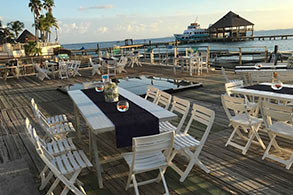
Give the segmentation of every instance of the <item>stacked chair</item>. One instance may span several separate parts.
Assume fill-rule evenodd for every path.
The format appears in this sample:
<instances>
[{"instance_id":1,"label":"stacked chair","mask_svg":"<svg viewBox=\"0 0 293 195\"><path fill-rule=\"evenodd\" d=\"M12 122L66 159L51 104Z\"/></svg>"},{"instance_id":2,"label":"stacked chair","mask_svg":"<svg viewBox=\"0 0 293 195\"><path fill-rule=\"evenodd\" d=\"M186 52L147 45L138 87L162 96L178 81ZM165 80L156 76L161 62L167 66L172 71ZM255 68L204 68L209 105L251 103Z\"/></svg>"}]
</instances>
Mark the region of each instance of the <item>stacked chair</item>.
<instances>
[{"instance_id":1,"label":"stacked chair","mask_svg":"<svg viewBox=\"0 0 293 195\"><path fill-rule=\"evenodd\" d=\"M171 104L172 97L171 95L156 88L149 86L147 90L145 98L149 100L166 109L167 109L171 106L170 111L175 113L180 116L179 121L165 121L159 123L161 135L167 132L175 132L173 149L169 161L168 165L173 169L181 176L179 181L183 182L187 177L194 165L196 164L207 173L210 172L199 159L199 155L205 143L213 124L215 116L215 112L214 111L199 105L193 104L190 118L184 130L183 128L184 122L185 122L189 112L190 106L190 102L187 100L173 96L173 100ZM187 157L188 161L188 165L183 171L175 165L174 159L177 154L181 154ZM190 134L190 130L193 123L199 124L205 128L203 134L200 139L197 139ZM179 125L174 125L177 123Z\"/></svg>"},{"instance_id":2,"label":"stacked chair","mask_svg":"<svg viewBox=\"0 0 293 195\"><path fill-rule=\"evenodd\" d=\"M40 138L35 128L33 128L28 118L26 118L25 122L26 132L30 140L35 147L38 154L45 164L45 166L40 174L41 181L41 185L38 189L42 190L49 184L50 180L54 179L54 181L46 194L52 194L53 192L60 182L64 184L64 187L61 194L66 194L70 191L74 193L79 195L86 194L82 186L83 184L77 178L82 170L85 168L92 167L92 165L82 150L77 150L77 148L74 144L71 138L66 138L67 130L65 134L64 132L65 124L72 124L67 121L67 117L64 115L59 115L52 117L45 117L38 109L34 99L31 100L33 112L38 119L38 121L45 131L47 136ZM52 129L56 130L53 133Z\"/></svg>"}]
</instances>

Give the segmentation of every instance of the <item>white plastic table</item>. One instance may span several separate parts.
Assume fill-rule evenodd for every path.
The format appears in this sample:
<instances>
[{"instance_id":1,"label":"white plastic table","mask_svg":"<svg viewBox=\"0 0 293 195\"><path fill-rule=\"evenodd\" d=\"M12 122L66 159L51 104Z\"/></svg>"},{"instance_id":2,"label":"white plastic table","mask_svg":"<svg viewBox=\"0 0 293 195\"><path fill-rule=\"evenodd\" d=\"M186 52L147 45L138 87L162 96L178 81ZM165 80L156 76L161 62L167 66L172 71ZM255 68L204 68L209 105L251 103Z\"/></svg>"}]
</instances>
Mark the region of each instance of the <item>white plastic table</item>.
<instances>
[{"instance_id":1,"label":"white plastic table","mask_svg":"<svg viewBox=\"0 0 293 195\"><path fill-rule=\"evenodd\" d=\"M90 153L93 151L95 159L98 180L100 188L103 188L103 184L101 172L101 164L107 162L112 161L108 160L100 161L99 156L99 151L97 145L97 140L95 135L106 132L113 131L115 130L115 126L99 108L95 103L90 100L88 96L87 96L80 90L76 90L70 91L68 93L74 104L75 121L76 129L78 134L79 140L81 139L79 127L80 119L80 114L84 118L88 125L90 130L89 131L90 139L89 143ZM149 112L158 118L160 122L176 118L177 115L159 106L152 103L147 100L128 91L120 87L118 87L119 94L123 96L133 102ZM118 158L116 158L112 160L114 160Z\"/></svg>"}]
</instances>

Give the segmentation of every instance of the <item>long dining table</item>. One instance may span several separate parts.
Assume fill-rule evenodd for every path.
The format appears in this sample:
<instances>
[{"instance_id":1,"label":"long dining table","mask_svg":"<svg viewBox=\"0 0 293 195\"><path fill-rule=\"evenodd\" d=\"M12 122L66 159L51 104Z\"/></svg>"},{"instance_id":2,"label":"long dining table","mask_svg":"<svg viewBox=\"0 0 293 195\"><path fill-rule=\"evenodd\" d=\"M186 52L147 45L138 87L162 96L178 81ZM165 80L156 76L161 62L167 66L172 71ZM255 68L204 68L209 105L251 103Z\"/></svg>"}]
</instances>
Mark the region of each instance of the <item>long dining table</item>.
<instances>
[{"instance_id":1,"label":"long dining table","mask_svg":"<svg viewBox=\"0 0 293 195\"><path fill-rule=\"evenodd\" d=\"M289 102L293 102L293 85L287 84L282 84L282 88L277 90L272 88L272 83L262 83L258 84L244 87L236 88L232 89L231 92L235 94L240 94L250 96L258 97L264 99L273 99L279 101Z\"/></svg>"},{"instance_id":2,"label":"long dining table","mask_svg":"<svg viewBox=\"0 0 293 195\"><path fill-rule=\"evenodd\" d=\"M78 136L81 141L81 132L79 128L80 120L80 116L82 116L86 122L89 128L89 148L90 154L94 152L95 163L99 185L100 188L103 188L102 169L101 165L112 160L107 159L102 161L99 157L99 151L97 143L97 135L106 132L115 131L115 126L111 120L105 114L99 107L99 106L92 101L82 90L75 90L67 92L72 100L74 105L75 123ZM177 115L137 95L123 88L118 87L119 94L126 98L133 103L137 105L151 114L159 120L159 122L173 119L177 117Z\"/></svg>"}]
</instances>

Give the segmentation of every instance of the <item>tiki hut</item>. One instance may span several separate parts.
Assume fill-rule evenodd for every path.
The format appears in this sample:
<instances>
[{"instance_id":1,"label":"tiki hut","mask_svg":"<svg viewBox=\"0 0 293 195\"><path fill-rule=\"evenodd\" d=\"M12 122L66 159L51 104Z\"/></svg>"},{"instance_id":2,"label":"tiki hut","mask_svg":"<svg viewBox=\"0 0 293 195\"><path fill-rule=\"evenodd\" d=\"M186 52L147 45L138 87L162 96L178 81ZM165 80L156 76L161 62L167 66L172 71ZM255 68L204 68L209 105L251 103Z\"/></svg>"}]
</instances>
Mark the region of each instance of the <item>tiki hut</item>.
<instances>
[{"instance_id":1,"label":"tiki hut","mask_svg":"<svg viewBox=\"0 0 293 195\"><path fill-rule=\"evenodd\" d=\"M15 40L20 43L25 43L29 41L35 41L35 37L32 33L27 30L24 30L20 36Z\"/></svg>"},{"instance_id":2,"label":"tiki hut","mask_svg":"<svg viewBox=\"0 0 293 195\"><path fill-rule=\"evenodd\" d=\"M232 39L234 38L239 39L239 38L247 36L247 32L251 32L251 36L253 36L254 26L254 24L231 11L230 12L220 19L215 23L209 27L209 32L211 37L214 38L228 38Z\"/></svg>"}]
</instances>

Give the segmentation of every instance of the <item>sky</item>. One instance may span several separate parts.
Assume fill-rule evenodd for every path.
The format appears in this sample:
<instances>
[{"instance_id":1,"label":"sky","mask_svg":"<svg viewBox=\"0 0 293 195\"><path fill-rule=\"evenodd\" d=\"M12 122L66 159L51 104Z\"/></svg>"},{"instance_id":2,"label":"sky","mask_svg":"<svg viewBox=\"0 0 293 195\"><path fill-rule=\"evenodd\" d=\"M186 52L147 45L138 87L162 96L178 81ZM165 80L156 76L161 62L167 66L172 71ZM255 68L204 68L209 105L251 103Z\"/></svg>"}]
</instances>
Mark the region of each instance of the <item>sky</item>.
<instances>
[{"instance_id":1,"label":"sky","mask_svg":"<svg viewBox=\"0 0 293 195\"><path fill-rule=\"evenodd\" d=\"M59 26L58 35L59 42L63 44L70 43L112 41L128 39L144 39L166 37L174 36L172 34L182 33L190 23L196 20L200 23L202 28L207 28L210 24L214 23L223 16L230 11L236 13L255 24L255 30L261 30L284 29L293 28L293 0L212 0L128 0L55 0L55 6L53 10L53 14L58 21ZM4 25L11 21L19 20L25 23L25 28L34 33L33 26L33 15L28 6L29 0L1 0L0 15L0 19ZM55 32L52 38L55 39Z\"/></svg>"}]
</instances>

